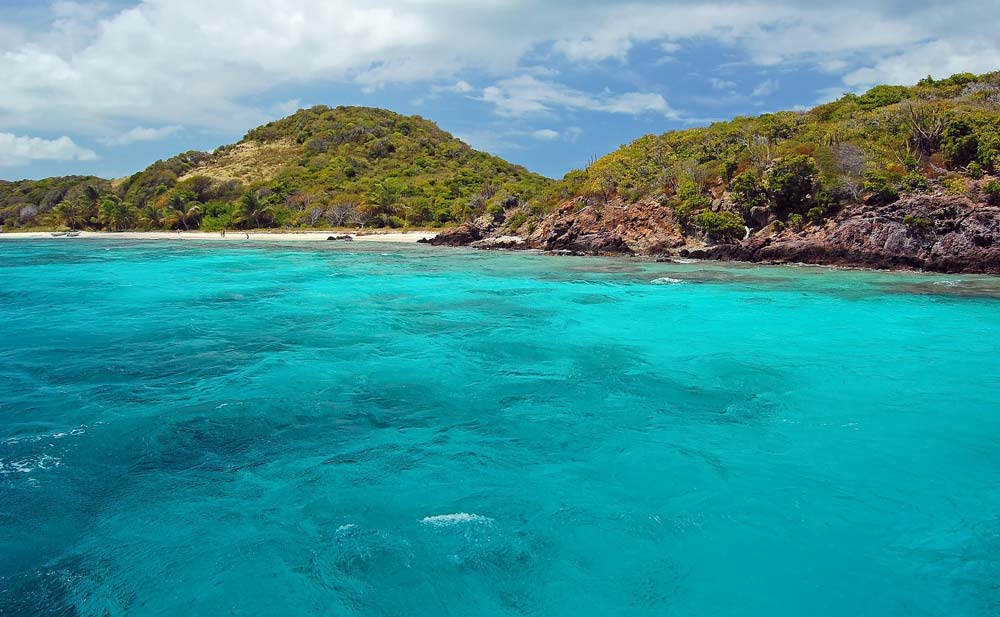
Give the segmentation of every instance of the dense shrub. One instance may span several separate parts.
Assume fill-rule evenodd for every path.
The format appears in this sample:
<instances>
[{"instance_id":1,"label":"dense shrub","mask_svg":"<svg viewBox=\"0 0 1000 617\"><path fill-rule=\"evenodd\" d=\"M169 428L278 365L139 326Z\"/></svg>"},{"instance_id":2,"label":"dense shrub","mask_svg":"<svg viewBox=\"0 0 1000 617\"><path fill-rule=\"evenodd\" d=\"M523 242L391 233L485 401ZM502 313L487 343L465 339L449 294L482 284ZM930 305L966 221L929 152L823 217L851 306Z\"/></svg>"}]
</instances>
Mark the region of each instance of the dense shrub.
<instances>
[{"instance_id":1,"label":"dense shrub","mask_svg":"<svg viewBox=\"0 0 1000 617\"><path fill-rule=\"evenodd\" d=\"M748 170L736 176L729 185L729 189L734 200L737 205L746 212L752 208L766 206L768 202L768 198L760 177L756 172Z\"/></svg>"},{"instance_id":2,"label":"dense shrub","mask_svg":"<svg viewBox=\"0 0 1000 617\"><path fill-rule=\"evenodd\" d=\"M942 185L948 193L955 195L961 195L966 193L968 189L968 185L966 180L957 176L953 176L942 179Z\"/></svg>"},{"instance_id":3,"label":"dense shrub","mask_svg":"<svg viewBox=\"0 0 1000 617\"><path fill-rule=\"evenodd\" d=\"M825 219L827 212L825 208L817 206L810 209L809 210L806 215L809 221L815 223L820 223Z\"/></svg>"},{"instance_id":4,"label":"dense shrub","mask_svg":"<svg viewBox=\"0 0 1000 617\"><path fill-rule=\"evenodd\" d=\"M906 190L913 192L923 191L927 189L927 180L925 176L915 172L910 172L903 176L901 180L902 187Z\"/></svg>"},{"instance_id":5,"label":"dense shrub","mask_svg":"<svg viewBox=\"0 0 1000 617\"><path fill-rule=\"evenodd\" d=\"M887 204L895 202L899 199L899 195L898 191L884 174L870 172L866 177L864 184L864 190L869 196L869 201L878 204Z\"/></svg>"},{"instance_id":6,"label":"dense shrub","mask_svg":"<svg viewBox=\"0 0 1000 617\"><path fill-rule=\"evenodd\" d=\"M781 215L790 213L807 211L811 204L817 170L814 160L810 157L802 155L795 155L778 160L768 171L765 177L765 186L775 212Z\"/></svg>"},{"instance_id":7,"label":"dense shrub","mask_svg":"<svg viewBox=\"0 0 1000 617\"><path fill-rule=\"evenodd\" d=\"M942 140L941 144L942 152L951 166L956 167L966 166L977 159L978 151L978 142L972 125L965 116L949 119L942 133Z\"/></svg>"},{"instance_id":8,"label":"dense shrub","mask_svg":"<svg viewBox=\"0 0 1000 617\"><path fill-rule=\"evenodd\" d=\"M991 205L1000 206L1000 183L996 180L991 180L983 184L982 190L986 196L987 200Z\"/></svg>"},{"instance_id":9,"label":"dense shrub","mask_svg":"<svg viewBox=\"0 0 1000 617\"><path fill-rule=\"evenodd\" d=\"M910 93L909 88L903 86L882 85L874 87L858 98L858 101L862 109L871 110L900 102L909 97Z\"/></svg>"},{"instance_id":10,"label":"dense shrub","mask_svg":"<svg viewBox=\"0 0 1000 617\"><path fill-rule=\"evenodd\" d=\"M743 219L735 213L726 211L718 212L707 210L698 214L695 218L696 226L717 240L730 241L741 238L745 233L745 224Z\"/></svg>"}]
</instances>

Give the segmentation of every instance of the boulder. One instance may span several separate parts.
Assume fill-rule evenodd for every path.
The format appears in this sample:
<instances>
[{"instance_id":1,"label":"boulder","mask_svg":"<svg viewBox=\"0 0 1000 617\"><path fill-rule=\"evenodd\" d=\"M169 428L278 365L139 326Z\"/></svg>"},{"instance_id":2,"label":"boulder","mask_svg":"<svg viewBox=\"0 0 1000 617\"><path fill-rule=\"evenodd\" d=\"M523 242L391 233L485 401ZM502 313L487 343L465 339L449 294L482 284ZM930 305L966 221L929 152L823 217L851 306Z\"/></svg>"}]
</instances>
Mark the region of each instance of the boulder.
<instances>
[{"instance_id":1,"label":"boulder","mask_svg":"<svg viewBox=\"0 0 1000 617\"><path fill-rule=\"evenodd\" d=\"M436 246L465 246L470 244L483 238L483 230L476 225L466 222L454 228L444 230L429 241L429 244Z\"/></svg>"}]
</instances>

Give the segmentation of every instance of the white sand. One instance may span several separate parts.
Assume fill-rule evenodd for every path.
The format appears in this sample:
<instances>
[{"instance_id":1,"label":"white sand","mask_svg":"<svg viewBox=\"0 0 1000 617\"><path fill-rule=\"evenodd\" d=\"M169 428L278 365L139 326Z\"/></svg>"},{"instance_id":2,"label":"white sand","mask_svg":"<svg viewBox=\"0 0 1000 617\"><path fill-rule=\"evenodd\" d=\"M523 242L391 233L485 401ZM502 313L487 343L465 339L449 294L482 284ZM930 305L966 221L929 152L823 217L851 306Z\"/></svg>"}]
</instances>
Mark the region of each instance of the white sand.
<instances>
[{"instance_id":1,"label":"white sand","mask_svg":"<svg viewBox=\"0 0 1000 617\"><path fill-rule=\"evenodd\" d=\"M92 238L179 240L195 240L241 242L247 242L247 232L251 241L286 242L311 242L326 241L329 236L345 235L345 232L335 231L281 232L249 232L227 231L225 239L217 232L200 232L196 231L180 232L90 232L84 231L75 239ZM374 232L361 234L349 233L355 241L371 242L412 243L424 238L430 239L438 234L431 231L409 231L407 232ZM62 237L53 237L50 232L12 232L0 234L0 240L9 239L37 239L68 240Z\"/></svg>"}]
</instances>

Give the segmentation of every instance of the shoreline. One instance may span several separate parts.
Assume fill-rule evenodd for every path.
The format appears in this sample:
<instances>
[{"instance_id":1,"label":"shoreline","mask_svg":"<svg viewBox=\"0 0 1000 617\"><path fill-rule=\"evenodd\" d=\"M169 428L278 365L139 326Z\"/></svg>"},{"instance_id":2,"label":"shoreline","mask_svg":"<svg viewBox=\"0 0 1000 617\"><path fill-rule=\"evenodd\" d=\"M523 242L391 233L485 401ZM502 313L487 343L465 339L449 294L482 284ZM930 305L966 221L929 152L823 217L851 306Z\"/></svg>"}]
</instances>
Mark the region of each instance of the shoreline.
<instances>
[{"instance_id":1,"label":"shoreline","mask_svg":"<svg viewBox=\"0 0 1000 617\"><path fill-rule=\"evenodd\" d=\"M300 232L274 232L228 231L225 238L218 232L183 231L179 232L163 231L135 232L100 232L84 231L74 238L54 237L51 232L44 231L34 232L12 232L0 233L0 240L35 239L60 240L98 238L140 240L194 240L222 242L258 241L277 242L326 242L330 236L350 236L353 241L366 242L415 243L423 239L432 239L439 232L431 231L382 232L366 233L309 230Z\"/></svg>"},{"instance_id":2,"label":"shoreline","mask_svg":"<svg viewBox=\"0 0 1000 617\"><path fill-rule=\"evenodd\" d=\"M376 232L362 233L332 230L328 231L311 230L277 232L257 231L228 231L225 239L217 232L186 231L110 232L84 231L74 238L52 236L50 231L14 232L0 233L0 244L4 240L48 240L103 239L227 242L301 242L305 243L326 242L345 242L327 239L331 236L350 236L352 241L406 244L414 244L424 239L431 239L438 235L437 231ZM659 262L679 264L726 264L749 267L795 267L818 268L841 271L861 271L906 274L953 275L970 275L996 278L1000 275L987 272L934 270L905 265L883 268L870 265L821 262L762 260L758 261L704 257L695 258L659 255L600 253L563 253L538 249L510 249L465 246L448 247L496 252L525 253L558 257L562 256L624 258L647 262Z\"/></svg>"}]
</instances>

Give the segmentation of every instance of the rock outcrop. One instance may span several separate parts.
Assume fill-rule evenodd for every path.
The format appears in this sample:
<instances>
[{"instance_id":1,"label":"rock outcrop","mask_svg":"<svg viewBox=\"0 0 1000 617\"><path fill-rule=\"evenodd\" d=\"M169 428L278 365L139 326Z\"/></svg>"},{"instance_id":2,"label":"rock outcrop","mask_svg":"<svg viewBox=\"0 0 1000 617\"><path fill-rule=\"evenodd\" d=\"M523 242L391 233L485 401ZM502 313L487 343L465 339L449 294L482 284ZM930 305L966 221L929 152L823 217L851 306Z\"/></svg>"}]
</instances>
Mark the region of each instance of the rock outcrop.
<instances>
[{"instance_id":1,"label":"rock outcrop","mask_svg":"<svg viewBox=\"0 0 1000 617\"><path fill-rule=\"evenodd\" d=\"M824 225L808 227L799 232L788 230L774 235L761 231L742 243L688 249L685 255L697 258L783 263L799 262L888 269L911 268L943 272L971 272L1000 274L1000 208L972 201L966 197L943 195L912 195L886 206L857 204L847 207Z\"/></svg>"},{"instance_id":2,"label":"rock outcrop","mask_svg":"<svg viewBox=\"0 0 1000 617\"><path fill-rule=\"evenodd\" d=\"M432 244L481 248L530 249L562 253L596 255L619 254L778 263L806 263L890 269L920 269L933 271L1000 274L1000 208L968 197L940 194L911 194L889 205L854 204L845 207L825 222L774 233L768 225L736 243L711 245L696 231L681 226L672 209L651 199L629 204L616 199L606 203L577 198L533 225L526 223L516 230L505 229L503 222L485 218L445 231L432 240ZM756 223L764 223L763 211L750 218Z\"/></svg>"},{"instance_id":3,"label":"rock outcrop","mask_svg":"<svg viewBox=\"0 0 1000 617\"><path fill-rule=\"evenodd\" d=\"M426 242L435 246L463 246L470 245L474 242L481 240L484 236L484 230L471 221L460 225L454 228L444 230Z\"/></svg>"},{"instance_id":4,"label":"rock outcrop","mask_svg":"<svg viewBox=\"0 0 1000 617\"><path fill-rule=\"evenodd\" d=\"M529 247L549 251L567 251L584 254L650 254L661 253L683 245L684 241L679 224L671 208L665 208L653 200L629 204L616 199L606 203L580 198L564 205L556 212L543 219L526 238Z\"/></svg>"}]
</instances>

